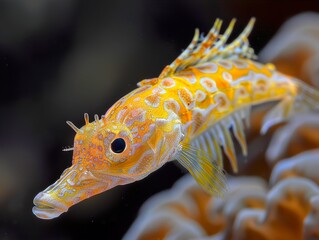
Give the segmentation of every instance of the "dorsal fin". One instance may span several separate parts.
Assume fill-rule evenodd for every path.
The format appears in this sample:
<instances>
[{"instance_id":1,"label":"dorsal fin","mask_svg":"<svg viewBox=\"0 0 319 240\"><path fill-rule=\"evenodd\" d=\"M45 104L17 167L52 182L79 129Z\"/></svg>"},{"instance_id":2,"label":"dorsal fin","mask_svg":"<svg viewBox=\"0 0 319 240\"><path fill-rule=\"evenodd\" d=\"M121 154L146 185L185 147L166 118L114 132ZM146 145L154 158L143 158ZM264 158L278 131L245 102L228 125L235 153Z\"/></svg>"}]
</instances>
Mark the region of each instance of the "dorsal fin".
<instances>
[{"instance_id":1,"label":"dorsal fin","mask_svg":"<svg viewBox=\"0 0 319 240\"><path fill-rule=\"evenodd\" d=\"M243 31L235 40L228 44L226 43L232 31L236 21L237 20L233 19L224 33L225 34L220 34L220 29L222 24L222 20L216 19L215 23L209 32L205 37L200 37L198 28L196 30L193 39L187 48L169 65L164 68L159 77L162 78L167 77L182 71L187 68L199 65L213 60L235 58L240 58L255 59L256 55L254 54L254 50L249 46L248 37L252 29L255 22L255 18L251 18L251 19L246 27Z\"/></svg>"}]
</instances>

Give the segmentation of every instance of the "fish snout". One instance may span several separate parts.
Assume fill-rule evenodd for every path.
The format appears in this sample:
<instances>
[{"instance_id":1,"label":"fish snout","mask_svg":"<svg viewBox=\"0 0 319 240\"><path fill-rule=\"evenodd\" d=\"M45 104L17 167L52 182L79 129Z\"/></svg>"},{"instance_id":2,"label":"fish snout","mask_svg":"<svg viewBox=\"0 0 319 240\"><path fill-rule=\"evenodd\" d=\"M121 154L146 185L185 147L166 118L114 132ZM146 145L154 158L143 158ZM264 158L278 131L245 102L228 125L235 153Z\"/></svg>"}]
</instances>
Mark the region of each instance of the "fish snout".
<instances>
[{"instance_id":1,"label":"fish snout","mask_svg":"<svg viewBox=\"0 0 319 240\"><path fill-rule=\"evenodd\" d=\"M110 179L108 181L95 177L92 172L78 165L74 165L64 171L61 176L57 181L35 196L33 202L35 206L34 206L32 210L35 215L39 218L44 219L52 219L57 217L68 210L72 206L81 201L87 198L109 189L109 185Z\"/></svg>"},{"instance_id":2,"label":"fish snout","mask_svg":"<svg viewBox=\"0 0 319 240\"><path fill-rule=\"evenodd\" d=\"M96 171L77 164L74 164L63 172L59 179L54 183L36 195L33 201L34 205L35 205L32 210L37 217L43 219L52 219L57 217L68 210L71 207L81 201L95 195L110 189L118 185L122 185L135 180L133 179L125 177L120 177L111 174L107 171Z\"/></svg>"},{"instance_id":3,"label":"fish snout","mask_svg":"<svg viewBox=\"0 0 319 240\"><path fill-rule=\"evenodd\" d=\"M60 215L68 210L68 206L62 202L58 200L53 198L50 194L43 192L39 192L35 197L33 201L34 205L36 205L32 208L32 212L39 218L44 219L50 219L58 217Z\"/></svg>"}]
</instances>

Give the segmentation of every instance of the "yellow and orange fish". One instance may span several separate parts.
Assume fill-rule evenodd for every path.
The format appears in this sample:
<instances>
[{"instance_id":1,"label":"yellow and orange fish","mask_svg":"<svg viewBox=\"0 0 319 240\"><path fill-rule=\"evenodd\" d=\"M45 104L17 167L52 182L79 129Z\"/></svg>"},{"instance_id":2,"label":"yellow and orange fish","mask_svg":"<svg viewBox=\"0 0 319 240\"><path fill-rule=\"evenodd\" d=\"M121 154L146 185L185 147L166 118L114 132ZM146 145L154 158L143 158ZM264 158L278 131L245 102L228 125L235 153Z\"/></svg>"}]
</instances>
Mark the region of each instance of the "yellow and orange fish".
<instances>
[{"instance_id":1,"label":"yellow and orange fish","mask_svg":"<svg viewBox=\"0 0 319 240\"><path fill-rule=\"evenodd\" d=\"M116 102L101 119L96 116L95 121L89 122L88 114L84 114L85 124L80 130L70 122L66 122L76 131L74 143L72 166L64 171L57 181L35 197L33 212L38 218L49 219L57 217L73 205L85 199L119 185L127 184L142 179L162 166L169 161L176 160L187 169L204 189L212 194L221 195L226 187L223 169L222 148L230 161L235 173L238 168L231 131L240 144L243 154L247 155L247 149L244 131L244 122L247 126L251 106L272 101L280 101L266 116L261 131L266 132L269 127L288 118L294 113L319 109L319 93L300 81L277 71L272 64L263 64L253 61L256 57L253 50L249 45L248 38L256 19L252 19L244 30L233 42L226 44L235 23L233 19L224 34L220 34L222 21L218 19L206 37L200 37L197 28L191 43L171 65L165 67L159 77L138 82L138 88Z\"/></svg>"}]
</instances>

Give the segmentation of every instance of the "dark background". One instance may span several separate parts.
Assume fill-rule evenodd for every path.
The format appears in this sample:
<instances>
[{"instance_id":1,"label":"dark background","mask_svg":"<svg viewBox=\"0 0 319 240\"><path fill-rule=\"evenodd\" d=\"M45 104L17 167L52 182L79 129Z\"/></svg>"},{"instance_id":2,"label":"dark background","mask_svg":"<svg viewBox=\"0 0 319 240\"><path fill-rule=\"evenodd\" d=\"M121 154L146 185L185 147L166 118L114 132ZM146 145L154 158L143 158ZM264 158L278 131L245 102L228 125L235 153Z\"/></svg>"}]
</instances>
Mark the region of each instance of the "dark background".
<instances>
[{"instance_id":1,"label":"dark background","mask_svg":"<svg viewBox=\"0 0 319 240\"><path fill-rule=\"evenodd\" d=\"M196 26L202 31L207 33L216 17L224 19L226 24L235 16L238 20L234 33L238 35L253 15L258 19L249 41L257 52L265 45L287 19L299 13L307 11L319 11L319 0L308 1L248 0L210 0L188 1L157 0L116 1L94 0L0 0L0 134L0 239L68 239L100 237L106 239L120 239L137 216L138 210L145 200L154 194L171 186L184 172L172 163L166 165L143 180L126 186L121 186L77 204L59 218L48 221L38 219L31 213L33 197L57 179L65 168L71 164L72 152L62 152L63 147L73 144L74 132L65 124L65 120L71 120L78 126L84 125L83 112L102 115L118 99L133 89L141 79L155 77L160 73L164 66L170 63L191 40Z\"/></svg>"}]
</instances>

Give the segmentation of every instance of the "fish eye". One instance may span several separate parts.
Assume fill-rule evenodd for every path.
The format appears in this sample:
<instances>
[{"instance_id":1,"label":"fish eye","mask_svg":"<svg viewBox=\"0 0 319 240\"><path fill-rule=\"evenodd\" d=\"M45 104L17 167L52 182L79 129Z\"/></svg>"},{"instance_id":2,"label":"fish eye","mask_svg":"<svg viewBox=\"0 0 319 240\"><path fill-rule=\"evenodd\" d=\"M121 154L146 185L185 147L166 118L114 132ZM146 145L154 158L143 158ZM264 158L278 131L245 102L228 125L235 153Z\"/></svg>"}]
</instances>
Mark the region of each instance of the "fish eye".
<instances>
[{"instance_id":1,"label":"fish eye","mask_svg":"<svg viewBox=\"0 0 319 240\"><path fill-rule=\"evenodd\" d=\"M111 144L111 150L115 153L121 153L125 150L126 146L126 143L124 139L122 138L116 138Z\"/></svg>"}]
</instances>

